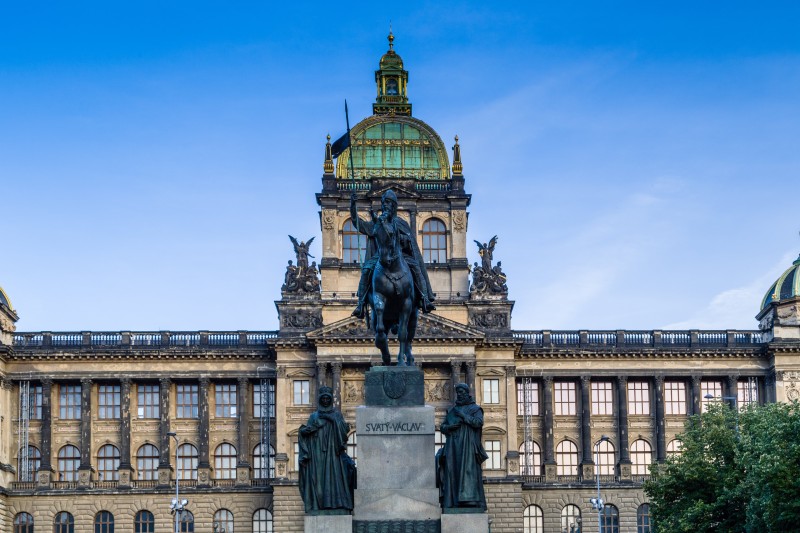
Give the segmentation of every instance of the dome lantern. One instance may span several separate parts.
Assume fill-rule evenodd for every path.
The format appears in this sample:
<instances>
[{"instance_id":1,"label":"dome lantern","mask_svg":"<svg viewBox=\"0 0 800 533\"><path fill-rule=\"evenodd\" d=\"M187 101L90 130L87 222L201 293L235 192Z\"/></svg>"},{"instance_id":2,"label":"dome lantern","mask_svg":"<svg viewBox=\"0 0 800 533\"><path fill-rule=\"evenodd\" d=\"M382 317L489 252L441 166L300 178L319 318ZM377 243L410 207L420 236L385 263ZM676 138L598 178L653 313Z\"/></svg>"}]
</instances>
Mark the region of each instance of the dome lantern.
<instances>
[{"instance_id":1,"label":"dome lantern","mask_svg":"<svg viewBox=\"0 0 800 533\"><path fill-rule=\"evenodd\" d=\"M411 116L412 105L408 102L407 91L408 73L403 67L403 60L395 51L393 47L394 36L391 30L388 36L389 50L380 58L379 69L375 73L375 77L377 94L376 101L373 105L373 115L388 115Z\"/></svg>"}]
</instances>

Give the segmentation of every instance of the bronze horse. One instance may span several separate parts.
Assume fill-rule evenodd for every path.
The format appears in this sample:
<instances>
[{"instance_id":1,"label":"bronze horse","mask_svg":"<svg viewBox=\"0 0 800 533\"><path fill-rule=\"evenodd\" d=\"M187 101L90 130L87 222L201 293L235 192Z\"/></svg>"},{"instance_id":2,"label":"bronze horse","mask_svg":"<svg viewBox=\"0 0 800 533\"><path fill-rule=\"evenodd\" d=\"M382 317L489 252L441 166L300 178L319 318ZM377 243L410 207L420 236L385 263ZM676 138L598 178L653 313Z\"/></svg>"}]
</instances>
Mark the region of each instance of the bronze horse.
<instances>
[{"instance_id":1,"label":"bronze horse","mask_svg":"<svg viewBox=\"0 0 800 533\"><path fill-rule=\"evenodd\" d=\"M393 220L389 220L384 216L374 217L374 237L377 244L379 259L373 272L371 297L372 319L375 331L375 345L381 352L384 365L390 365L391 358L388 348L387 330L397 331L399 346L397 365L414 366L414 360L411 348L417 323L417 309L413 277L402 252L399 234Z\"/></svg>"}]
</instances>

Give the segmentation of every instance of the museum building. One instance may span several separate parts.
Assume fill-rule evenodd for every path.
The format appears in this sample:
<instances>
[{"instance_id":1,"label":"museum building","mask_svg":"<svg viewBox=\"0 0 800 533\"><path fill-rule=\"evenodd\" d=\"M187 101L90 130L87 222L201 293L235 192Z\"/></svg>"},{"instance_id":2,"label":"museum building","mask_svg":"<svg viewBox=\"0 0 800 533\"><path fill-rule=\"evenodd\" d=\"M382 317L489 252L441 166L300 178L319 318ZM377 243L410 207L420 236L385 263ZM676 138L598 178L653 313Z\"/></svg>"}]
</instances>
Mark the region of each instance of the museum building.
<instances>
[{"instance_id":1,"label":"museum building","mask_svg":"<svg viewBox=\"0 0 800 533\"><path fill-rule=\"evenodd\" d=\"M334 159L330 137L326 143L318 202L322 253L320 264L308 264L307 243L295 243L296 263L289 263L277 303L278 331L213 331L17 332L18 315L7 294L0 288L0 532L173 532L177 506L180 532L303 532L303 506L297 486L298 429L315 409L318 388L329 385L346 420L355 428L355 408L364 403L364 373L381 359L366 321L352 316L367 243L350 219L350 195L357 194L358 213L380 212L382 194L391 189L398 197L398 214L414 231L435 299L436 311L420 315L413 347L416 363L424 371L425 402L435 407L438 424L452 403L454 384L465 382L484 411L483 444L489 457L482 469L492 533L598 532L598 518L590 503L598 477L606 504L601 520L603 533L650 532L648 500L641 487L652 464L680 452L679 436L689 415L701 412L709 402L728 401L736 406L800 398L800 258L768 289L758 312L759 330L685 331L560 331L513 329L509 281L494 256L495 240L480 246L480 261L471 266L468 257L479 251L467 245L470 197L457 136L451 153L435 130L414 116L408 96L408 73L389 36L389 49L381 58L375 76L377 95L372 114L352 127L349 145ZM358 462L358 439L352 432L347 451ZM431 459L444 441L438 431Z\"/></svg>"}]
</instances>

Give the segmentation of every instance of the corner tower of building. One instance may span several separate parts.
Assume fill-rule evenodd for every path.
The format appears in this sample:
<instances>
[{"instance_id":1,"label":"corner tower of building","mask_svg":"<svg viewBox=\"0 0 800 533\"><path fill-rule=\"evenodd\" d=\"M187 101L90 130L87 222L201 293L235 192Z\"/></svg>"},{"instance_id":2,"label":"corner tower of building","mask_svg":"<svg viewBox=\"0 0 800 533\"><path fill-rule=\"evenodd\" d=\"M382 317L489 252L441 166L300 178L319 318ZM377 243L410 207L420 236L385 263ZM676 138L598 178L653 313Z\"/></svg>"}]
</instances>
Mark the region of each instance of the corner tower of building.
<instances>
[{"instance_id":1,"label":"corner tower of building","mask_svg":"<svg viewBox=\"0 0 800 533\"><path fill-rule=\"evenodd\" d=\"M466 257L467 208L471 197L465 193L459 145L455 143L452 168L447 148L438 133L431 126L413 116L408 94L408 75L401 57L394 49L394 35L389 34L389 48L379 61L375 76L377 94L372 115L358 122L350 131L350 146L341 153L335 162L331 156L330 140L326 146L322 180L323 188L316 198L320 207L323 255L320 266L322 277L323 322L327 324L346 317L356 302L356 294L366 247L364 237L359 237L350 219L349 206L351 194L357 194L357 209L364 219L370 208L380 213L380 196L390 188L398 196L398 215L408 222L422 251L433 291L436 295L437 313L466 324L467 316L463 303L468 299L468 263Z\"/></svg>"}]
</instances>

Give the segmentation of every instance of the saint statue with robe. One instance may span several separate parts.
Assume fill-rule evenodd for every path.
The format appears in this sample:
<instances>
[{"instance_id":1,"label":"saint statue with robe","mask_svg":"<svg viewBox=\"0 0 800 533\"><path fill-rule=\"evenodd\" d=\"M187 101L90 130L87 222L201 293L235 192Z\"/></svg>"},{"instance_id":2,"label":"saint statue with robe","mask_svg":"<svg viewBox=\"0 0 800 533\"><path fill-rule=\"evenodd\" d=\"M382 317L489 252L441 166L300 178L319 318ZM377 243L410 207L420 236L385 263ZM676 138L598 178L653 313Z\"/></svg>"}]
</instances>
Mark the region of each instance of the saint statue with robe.
<instances>
[{"instance_id":1,"label":"saint statue with robe","mask_svg":"<svg viewBox=\"0 0 800 533\"><path fill-rule=\"evenodd\" d=\"M346 453L347 438L350 427L341 414L333 405L333 393L331 387L323 386L319 390L318 409L309 418L308 422L299 428L299 487L306 513L314 515L329 514L349 514L353 508L353 494L356 478L355 463Z\"/></svg>"}]
</instances>

